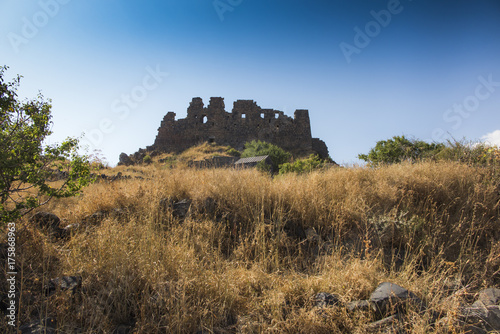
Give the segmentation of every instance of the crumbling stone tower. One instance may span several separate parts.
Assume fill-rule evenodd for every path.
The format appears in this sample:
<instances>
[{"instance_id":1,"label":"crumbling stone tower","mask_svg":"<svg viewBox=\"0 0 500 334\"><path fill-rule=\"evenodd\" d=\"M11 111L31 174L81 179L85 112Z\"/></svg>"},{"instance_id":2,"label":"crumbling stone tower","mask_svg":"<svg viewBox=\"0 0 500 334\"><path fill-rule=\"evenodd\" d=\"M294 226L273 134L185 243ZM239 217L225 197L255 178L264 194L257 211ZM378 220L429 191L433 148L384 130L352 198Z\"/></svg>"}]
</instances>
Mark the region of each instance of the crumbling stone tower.
<instances>
[{"instance_id":1,"label":"crumbling stone tower","mask_svg":"<svg viewBox=\"0 0 500 334\"><path fill-rule=\"evenodd\" d=\"M260 140L269 142L291 152L296 156L305 156L315 152L322 158L328 158L328 149L325 143L317 138L312 138L308 110L296 110L293 118L287 116L281 111L260 108L253 100L236 100L231 113L225 111L224 99L220 97L212 97L207 108L200 97L193 98L187 111L187 118L175 120L176 113L168 112L161 123L154 144L146 149L167 152L181 152L191 147L206 141L224 145L229 145L239 150L243 149L246 142L253 140Z\"/></svg>"}]
</instances>

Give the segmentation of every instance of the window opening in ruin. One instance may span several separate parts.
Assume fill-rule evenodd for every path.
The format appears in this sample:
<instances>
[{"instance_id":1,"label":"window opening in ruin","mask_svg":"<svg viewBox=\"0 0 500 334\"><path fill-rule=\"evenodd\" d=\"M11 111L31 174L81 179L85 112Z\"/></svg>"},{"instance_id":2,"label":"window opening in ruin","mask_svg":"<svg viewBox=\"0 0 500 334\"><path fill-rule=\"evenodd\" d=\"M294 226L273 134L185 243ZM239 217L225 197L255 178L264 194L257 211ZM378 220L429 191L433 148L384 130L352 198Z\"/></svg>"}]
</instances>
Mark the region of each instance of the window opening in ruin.
<instances>
[{"instance_id":1,"label":"window opening in ruin","mask_svg":"<svg viewBox=\"0 0 500 334\"><path fill-rule=\"evenodd\" d=\"M209 138L208 142L211 143L215 143L215 137L209 137Z\"/></svg>"},{"instance_id":2,"label":"window opening in ruin","mask_svg":"<svg viewBox=\"0 0 500 334\"><path fill-rule=\"evenodd\" d=\"M203 124L207 123L208 119L208 117L207 116L203 116L202 121Z\"/></svg>"},{"instance_id":3,"label":"window opening in ruin","mask_svg":"<svg viewBox=\"0 0 500 334\"><path fill-rule=\"evenodd\" d=\"M264 117L264 113L261 113L260 115L263 120Z\"/></svg>"},{"instance_id":4,"label":"window opening in ruin","mask_svg":"<svg viewBox=\"0 0 500 334\"><path fill-rule=\"evenodd\" d=\"M275 113L275 118L276 120L279 116L279 113Z\"/></svg>"},{"instance_id":5,"label":"window opening in ruin","mask_svg":"<svg viewBox=\"0 0 500 334\"><path fill-rule=\"evenodd\" d=\"M242 119L245 119L246 118L246 114L244 113L242 113L241 116Z\"/></svg>"}]
</instances>

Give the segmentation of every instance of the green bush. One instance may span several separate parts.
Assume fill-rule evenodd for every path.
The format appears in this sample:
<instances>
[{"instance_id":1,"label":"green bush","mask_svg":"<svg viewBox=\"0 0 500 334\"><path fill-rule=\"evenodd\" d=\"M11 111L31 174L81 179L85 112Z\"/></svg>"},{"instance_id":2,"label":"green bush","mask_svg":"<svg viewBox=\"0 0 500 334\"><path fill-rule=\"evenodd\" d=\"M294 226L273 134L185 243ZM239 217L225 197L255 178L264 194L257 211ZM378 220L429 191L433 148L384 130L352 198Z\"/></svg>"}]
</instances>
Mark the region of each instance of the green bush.
<instances>
[{"instance_id":1,"label":"green bush","mask_svg":"<svg viewBox=\"0 0 500 334\"><path fill-rule=\"evenodd\" d=\"M143 163L150 164L152 161L152 159L150 155L145 155L143 158Z\"/></svg>"},{"instance_id":2,"label":"green bush","mask_svg":"<svg viewBox=\"0 0 500 334\"><path fill-rule=\"evenodd\" d=\"M367 162L372 165L386 164L399 163L403 161L414 161L431 158L435 157L439 152L445 148L445 145L441 143L430 143L420 140L411 140L403 136L395 136L391 139L378 141L375 147L370 150L368 154L362 154L358 155L358 158Z\"/></svg>"},{"instance_id":3,"label":"green bush","mask_svg":"<svg viewBox=\"0 0 500 334\"><path fill-rule=\"evenodd\" d=\"M277 146L266 142L254 140L245 144L245 148L241 155L242 158L248 157L261 156L268 155L271 161L272 172L275 172L279 170L279 166L289 161L292 155L288 152Z\"/></svg>"},{"instance_id":4,"label":"green bush","mask_svg":"<svg viewBox=\"0 0 500 334\"><path fill-rule=\"evenodd\" d=\"M231 147L225 152L231 156L236 157L240 157L242 153L237 150Z\"/></svg>"},{"instance_id":5,"label":"green bush","mask_svg":"<svg viewBox=\"0 0 500 334\"><path fill-rule=\"evenodd\" d=\"M372 148L368 154L361 154L357 156L372 165L399 163L403 161L431 160L434 161L454 161L471 165L490 166L500 166L500 149L495 146L491 146L481 142L466 141L465 139L459 140L449 140L446 144L442 143L429 143L419 140L410 140L402 136L400 137L396 136L391 139L377 142L375 148Z\"/></svg>"},{"instance_id":6,"label":"green bush","mask_svg":"<svg viewBox=\"0 0 500 334\"><path fill-rule=\"evenodd\" d=\"M455 140L452 141L448 141L446 145L435 157L439 160L443 160L456 161L473 165L493 165L497 166L500 165L500 149L495 146L491 146L481 142L475 142L463 140L459 141Z\"/></svg>"},{"instance_id":7,"label":"green bush","mask_svg":"<svg viewBox=\"0 0 500 334\"><path fill-rule=\"evenodd\" d=\"M287 173L294 172L299 174L313 171L324 167L325 163L324 161L320 159L318 155L311 154L308 158L302 159L297 160L291 163L285 163L281 165L279 170L279 174L283 174Z\"/></svg>"},{"instance_id":8,"label":"green bush","mask_svg":"<svg viewBox=\"0 0 500 334\"><path fill-rule=\"evenodd\" d=\"M257 170L262 171L260 172L271 173L273 172L273 168L272 165L269 164L264 161L259 161L256 166Z\"/></svg>"}]
</instances>

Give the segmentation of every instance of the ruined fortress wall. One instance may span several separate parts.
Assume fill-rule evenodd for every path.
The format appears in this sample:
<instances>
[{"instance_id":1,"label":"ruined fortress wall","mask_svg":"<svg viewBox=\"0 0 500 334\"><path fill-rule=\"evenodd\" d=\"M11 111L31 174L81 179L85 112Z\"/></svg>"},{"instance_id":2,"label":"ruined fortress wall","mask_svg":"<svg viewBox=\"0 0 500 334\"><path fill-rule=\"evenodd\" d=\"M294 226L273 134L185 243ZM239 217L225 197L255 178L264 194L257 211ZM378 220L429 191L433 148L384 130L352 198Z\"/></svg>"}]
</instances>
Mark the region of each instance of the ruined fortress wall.
<instances>
[{"instance_id":1,"label":"ruined fortress wall","mask_svg":"<svg viewBox=\"0 0 500 334\"><path fill-rule=\"evenodd\" d=\"M186 118L175 120L175 112L168 112L161 123L155 142L149 149L167 152L181 152L188 148L206 141L224 145L229 145L239 150L243 150L245 142L253 140L260 140L272 143L299 156L318 152L325 159L328 155L328 150L323 142L318 139L312 139L308 110L296 110L293 118L287 116L281 111L260 108L253 100L239 100L235 102L231 113L225 111L224 99L220 97L212 97L208 106L204 106L202 99L197 97L192 100L188 109Z\"/></svg>"}]
</instances>

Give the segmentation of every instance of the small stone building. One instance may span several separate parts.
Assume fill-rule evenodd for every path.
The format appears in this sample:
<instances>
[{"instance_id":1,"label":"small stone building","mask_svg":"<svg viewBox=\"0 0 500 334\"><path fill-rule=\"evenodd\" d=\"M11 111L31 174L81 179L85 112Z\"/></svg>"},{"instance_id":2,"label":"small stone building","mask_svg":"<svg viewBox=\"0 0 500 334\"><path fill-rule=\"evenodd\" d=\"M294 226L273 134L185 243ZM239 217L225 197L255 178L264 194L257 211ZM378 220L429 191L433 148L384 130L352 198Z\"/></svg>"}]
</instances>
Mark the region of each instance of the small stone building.
<instances>
[{"instance_id":1,"label":"small stone building","mask_svg":"<svg viewBox=\"0 0 500 334\"><path fill-rule=\"evenodd\" d=\"M265 156L258 156L252 157L242 158L235 162L234 165L237 168L249 168L254 167L259 163L263 161L270 166L272 163L268 155L263 155Z\"/></svg>"}]
</instances>

